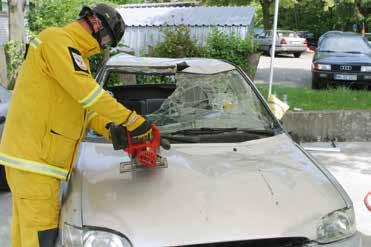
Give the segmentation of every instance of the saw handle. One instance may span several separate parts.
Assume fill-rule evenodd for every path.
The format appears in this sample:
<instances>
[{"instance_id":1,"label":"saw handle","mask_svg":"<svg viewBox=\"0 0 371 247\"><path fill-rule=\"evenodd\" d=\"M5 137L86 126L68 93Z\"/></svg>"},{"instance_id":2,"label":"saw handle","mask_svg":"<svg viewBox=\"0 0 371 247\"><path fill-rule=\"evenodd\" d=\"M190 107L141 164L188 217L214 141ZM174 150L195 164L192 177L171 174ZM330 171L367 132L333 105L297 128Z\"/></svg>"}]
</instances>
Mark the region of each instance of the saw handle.
<instances>
[{"instance_id":1,"label":"saw handle","mask_svg":"<svg viewBox=\"0 0 371 247\"><path fill-rule=\"evenodd\" d=\"M129 134L126 128L122 125L116 126L112 124L109 128L110 133L113 146L114 150L122 150L128 148L129 144L128 139ZM153 126L151 127L155 126L155 130L151 130L153 131L154 138L156 136L157 140L159 138L160 140L160 144L164 149L169 150L171 147L170 143L167 139L163 139L160 137L160 133L158 127L155 125L151 125Z\"/></svg>"},{"instance_id":2,"label":"saw handle","mask_svg":"<svg viewBox=\"0 0 371 247\"><path fill-rule=\"evenodd\" d=\"M151 128L152 128L152 139L141 142L135 142L129 132L127 130L127 135L128 145L124 150L130 154L135 154L135 151L139 149L151 148L155 150L159 147L160 143L160 133L159 128L155 125L153 124Z\"/></svg>"}]
</instances>

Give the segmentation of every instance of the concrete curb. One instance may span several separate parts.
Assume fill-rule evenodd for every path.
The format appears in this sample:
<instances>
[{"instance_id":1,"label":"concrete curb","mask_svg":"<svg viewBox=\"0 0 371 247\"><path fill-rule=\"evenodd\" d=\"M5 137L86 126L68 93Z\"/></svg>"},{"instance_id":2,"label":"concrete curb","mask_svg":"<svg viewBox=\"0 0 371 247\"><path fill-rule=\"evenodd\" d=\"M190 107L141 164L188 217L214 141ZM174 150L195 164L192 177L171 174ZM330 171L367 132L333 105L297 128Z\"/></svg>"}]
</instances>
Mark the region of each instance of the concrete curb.
<instances>
[{"instance_id":1,"label":"concrete curb","mask_svg":"<svg viewBox=\"0 0 371 247\"><path fill-rule=\"evenodd\" d=\"M282 119L284 127L290 132L297 136L300 140L305 142L337 140L338 141L371 141L371 111L306 111L302 112L288 112Z\"/></svg>"}]
</instances>

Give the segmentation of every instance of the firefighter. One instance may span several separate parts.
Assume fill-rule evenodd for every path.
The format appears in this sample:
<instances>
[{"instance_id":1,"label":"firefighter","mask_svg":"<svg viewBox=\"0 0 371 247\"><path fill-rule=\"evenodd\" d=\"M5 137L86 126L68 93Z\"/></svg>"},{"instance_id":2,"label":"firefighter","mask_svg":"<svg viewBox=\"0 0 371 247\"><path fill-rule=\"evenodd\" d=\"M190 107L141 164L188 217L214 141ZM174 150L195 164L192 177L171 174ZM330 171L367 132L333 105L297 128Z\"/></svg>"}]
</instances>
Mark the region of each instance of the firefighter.
<instances>
[{"instance_id":1,"label":"firefighter","mask_svg":"<svg viewBox=\"0 0 371 247\"><path fill-rule=\"evenodd\" d=\"M112 123L125 126L138 141L151 137L151 125L146 119L121 105L94 80L90 70L88 58L109 47L115 47L124 34L125 25L119 13L109 5L99 4L92 8L85 6L81 11L78 19L62 28L47 28L31 41L23 64L16 82L0 146L0 164L5 165L7 178L12 194L12 211L11 242L13 247L54 246L58 231L59 215L60 206L59 202L60 180L68 180L76 156L76 152L87 126L107 137L109 132L106 126Z\"/></svg>"}]
</instances>

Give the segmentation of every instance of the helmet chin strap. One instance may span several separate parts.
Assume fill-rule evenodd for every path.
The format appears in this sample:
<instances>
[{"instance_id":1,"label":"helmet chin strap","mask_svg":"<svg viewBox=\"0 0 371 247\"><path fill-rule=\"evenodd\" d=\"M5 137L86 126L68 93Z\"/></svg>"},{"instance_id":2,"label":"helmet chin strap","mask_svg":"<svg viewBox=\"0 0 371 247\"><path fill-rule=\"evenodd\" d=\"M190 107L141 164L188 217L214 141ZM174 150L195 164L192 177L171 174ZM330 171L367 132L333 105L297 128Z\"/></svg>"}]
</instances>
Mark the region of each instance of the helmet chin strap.
<instances>
[{"instance_id":1,"label":"helmet chin strap","mask_svg":"<svg viewBox=\"0 0 371 247\"><path fill-rule=\"evenodd\" d=\"M101 44L102 42L102 38L100 34L102 32L99 30L96 32L94 28L92 23L88 17L89 16L85 16L84 19L87 23L92 31L92 36L97 40L99 45L102 50L108 48L107 45L103 45Z\"/></svg>"}]
</instances>

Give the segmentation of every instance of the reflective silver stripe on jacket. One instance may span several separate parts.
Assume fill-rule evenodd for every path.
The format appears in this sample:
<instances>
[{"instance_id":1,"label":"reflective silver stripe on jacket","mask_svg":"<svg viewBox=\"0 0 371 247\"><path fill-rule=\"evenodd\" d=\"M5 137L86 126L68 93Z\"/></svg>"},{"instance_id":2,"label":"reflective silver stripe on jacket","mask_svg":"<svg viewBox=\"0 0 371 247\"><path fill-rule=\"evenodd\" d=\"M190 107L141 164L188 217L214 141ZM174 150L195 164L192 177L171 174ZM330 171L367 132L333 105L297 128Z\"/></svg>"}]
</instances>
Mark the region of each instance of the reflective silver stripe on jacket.
<instances>
[{"instance_id":1,"label":"reflective silver stripe on jacket","mask_svg":"<svg viewBox=\"0 0 371 247\"><path fill-rule=\"evenodd\" d=\"M3 153L0 153L0 163L3 165L22 170L32 172L57 178L66 180L69 172L68 170L60 168L50 165L33 161L19 158L12 156L7 155Z\"/></svg>"},{"instance_id":2,"label":"reflective silver stripe on jacket","mask_svg":"<svg viewBox=\"0 0 371 247\"><path fill-rule=\"evenodd\" d=\"M34 38L31 42L30 40L30 45L34 46L36 48L42 43L38 38Z\"/></svg>"},{"instance_id":3,"label":"reflective silver stripe on jacket","mask_svg":"<svg viewBox=\"0 0 371 247\"><path fill-rule=\"evenodd\" d=\"M89 107L90 106L96 101L97 101L99 97L103 94L104 90L97 84L97 86L83 99L78 102L85 108Z\"/></svg>"}]
</instances>

